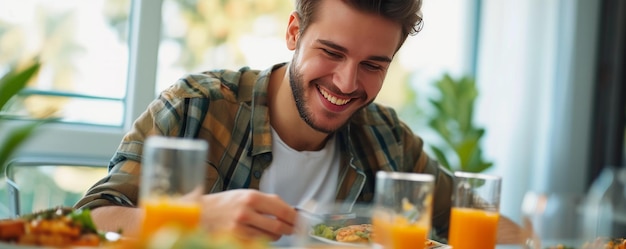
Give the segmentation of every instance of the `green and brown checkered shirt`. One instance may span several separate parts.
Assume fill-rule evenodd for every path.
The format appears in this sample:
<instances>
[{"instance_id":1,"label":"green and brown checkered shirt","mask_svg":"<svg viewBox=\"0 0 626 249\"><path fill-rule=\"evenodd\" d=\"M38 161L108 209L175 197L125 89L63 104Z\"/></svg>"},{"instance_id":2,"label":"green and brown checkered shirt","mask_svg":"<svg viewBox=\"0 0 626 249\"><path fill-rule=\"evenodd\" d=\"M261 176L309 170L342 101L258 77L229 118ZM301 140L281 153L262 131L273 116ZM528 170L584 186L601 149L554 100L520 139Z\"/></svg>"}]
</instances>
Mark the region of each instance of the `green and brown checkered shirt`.
<instances>
[{"instance_id":1,"label":"green and brown checkered shirt","mask_svg":"<svg viewBox=\"0 0 626 249\"><path fill-rule=\"evenodd\" d=\"M269 77L273 70L286 64L279 64L264 71L252 70L246 67L237 71L219 70L187 75L162 93L135 122L131 131L126 134L110 163L108 176L97 182L75 206L79 208L94 208L110 205L136 206L138 200L139 176L143 142L148 136L158 135L201 138L210 144L205 185L206 192L211 193L240 188L250 188L257 189L264 170L272 162L272 149L267 94ZM399 120L393 109L377 104L371 104L353 116L347 125L336 132L341 152L341 167L335 199L351 203L372 201L375 183L375 172L382 170L426 173L433 174L436 180L435 203L433 213L433 224L440 232L447 231L451 203L452 175L428 157L423 150L423 141Z\"/></svg>"}]
</instances>

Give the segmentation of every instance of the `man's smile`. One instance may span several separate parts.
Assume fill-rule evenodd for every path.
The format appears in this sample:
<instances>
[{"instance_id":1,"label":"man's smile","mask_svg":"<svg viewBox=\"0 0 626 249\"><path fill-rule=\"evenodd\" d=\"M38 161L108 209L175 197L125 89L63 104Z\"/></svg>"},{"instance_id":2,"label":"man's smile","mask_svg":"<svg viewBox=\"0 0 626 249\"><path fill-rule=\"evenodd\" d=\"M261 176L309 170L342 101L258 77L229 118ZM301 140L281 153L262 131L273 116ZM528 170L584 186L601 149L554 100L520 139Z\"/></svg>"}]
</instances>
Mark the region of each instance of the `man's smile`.
<instances>
[{"instance_id":1,"label":"man's smile","mask_svg":"<svg viewBox=\"0 0 626 249\"><path fill-rule=\"evenodd\" d=\"M335 105L341 106L346 104L350 102L351 100L350 98L346 99L339 98L330 94L330 93L323 89L318 86L317 88L318 88L323 97L331 103Z\"/></svg>"}]
</instances>

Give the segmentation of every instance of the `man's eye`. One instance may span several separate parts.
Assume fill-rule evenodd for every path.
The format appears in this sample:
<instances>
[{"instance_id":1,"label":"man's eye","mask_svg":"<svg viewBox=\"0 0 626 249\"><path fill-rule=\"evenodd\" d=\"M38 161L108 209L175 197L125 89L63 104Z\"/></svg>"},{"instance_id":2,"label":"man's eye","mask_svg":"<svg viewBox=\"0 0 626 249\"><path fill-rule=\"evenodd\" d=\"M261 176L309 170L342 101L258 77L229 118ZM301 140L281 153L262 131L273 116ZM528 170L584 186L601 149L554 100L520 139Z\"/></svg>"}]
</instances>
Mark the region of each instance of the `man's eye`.
<instances>
[{"instance_id":1,"label":"man's eye","mask_svg":"<svg viewBox=\"0 0 626 249\"><path fill-rule=\"evenodd\" d=\"M384 68L381 66L376 64L368 63L363 63L364 66L367 70L374 71L382 70Z\"/></svg>"},{"instance_id":2,"label":"man's eye","mask_svg":"<svg viewBox=\"0 0 626 249\"><path fill-rule=\"evenodd\" d=\"M342 56L339 54L326 49L321 49L325 52L324 53L331 57L335 58L339 58Z\"/></svg>"}]
</instances>

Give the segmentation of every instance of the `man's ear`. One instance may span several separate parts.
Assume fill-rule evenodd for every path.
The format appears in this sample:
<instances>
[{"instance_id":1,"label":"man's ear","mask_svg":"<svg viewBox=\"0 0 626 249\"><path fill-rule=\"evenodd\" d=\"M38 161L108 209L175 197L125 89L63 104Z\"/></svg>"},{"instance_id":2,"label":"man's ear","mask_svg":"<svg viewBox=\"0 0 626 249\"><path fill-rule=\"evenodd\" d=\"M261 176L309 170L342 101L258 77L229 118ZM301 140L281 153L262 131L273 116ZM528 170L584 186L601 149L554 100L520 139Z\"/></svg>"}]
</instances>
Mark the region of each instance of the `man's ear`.
<instances>
[{"instance_id":1,"label":"man's ear","mask_svg":"<svg viewBox=\"0 0 626 249\"><path fill-rule=\"evenodd\" d=\"M289 50L295 50L297 45L298 40L300 37L300 19L298 13L295 11L290 14L289 19L288 25L286 33L286 40L287 46Z\"/></svg>"}]
</instances>

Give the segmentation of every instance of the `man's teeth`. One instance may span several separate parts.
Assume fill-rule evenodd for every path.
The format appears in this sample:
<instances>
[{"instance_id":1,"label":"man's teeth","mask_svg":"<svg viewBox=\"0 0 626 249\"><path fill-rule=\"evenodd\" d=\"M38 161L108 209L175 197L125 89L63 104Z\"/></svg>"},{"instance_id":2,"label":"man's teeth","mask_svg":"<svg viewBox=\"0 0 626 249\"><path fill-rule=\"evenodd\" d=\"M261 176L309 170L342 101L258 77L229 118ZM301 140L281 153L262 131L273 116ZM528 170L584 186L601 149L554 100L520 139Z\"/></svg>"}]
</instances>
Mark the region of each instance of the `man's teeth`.
<instances>
[{"instance_id":1,"label":"man's teeth","mask_svg":"<svg viewBox=\"0 0 626 249\"><path fill-rule=\"evenodd\" d=\"M338 105L343 105L347 104L350 100L351 99L340 99L332 95L326 91L320 88L318 88L324 97L326 99L333 104Z\"/></svg>"}]
</instances>

